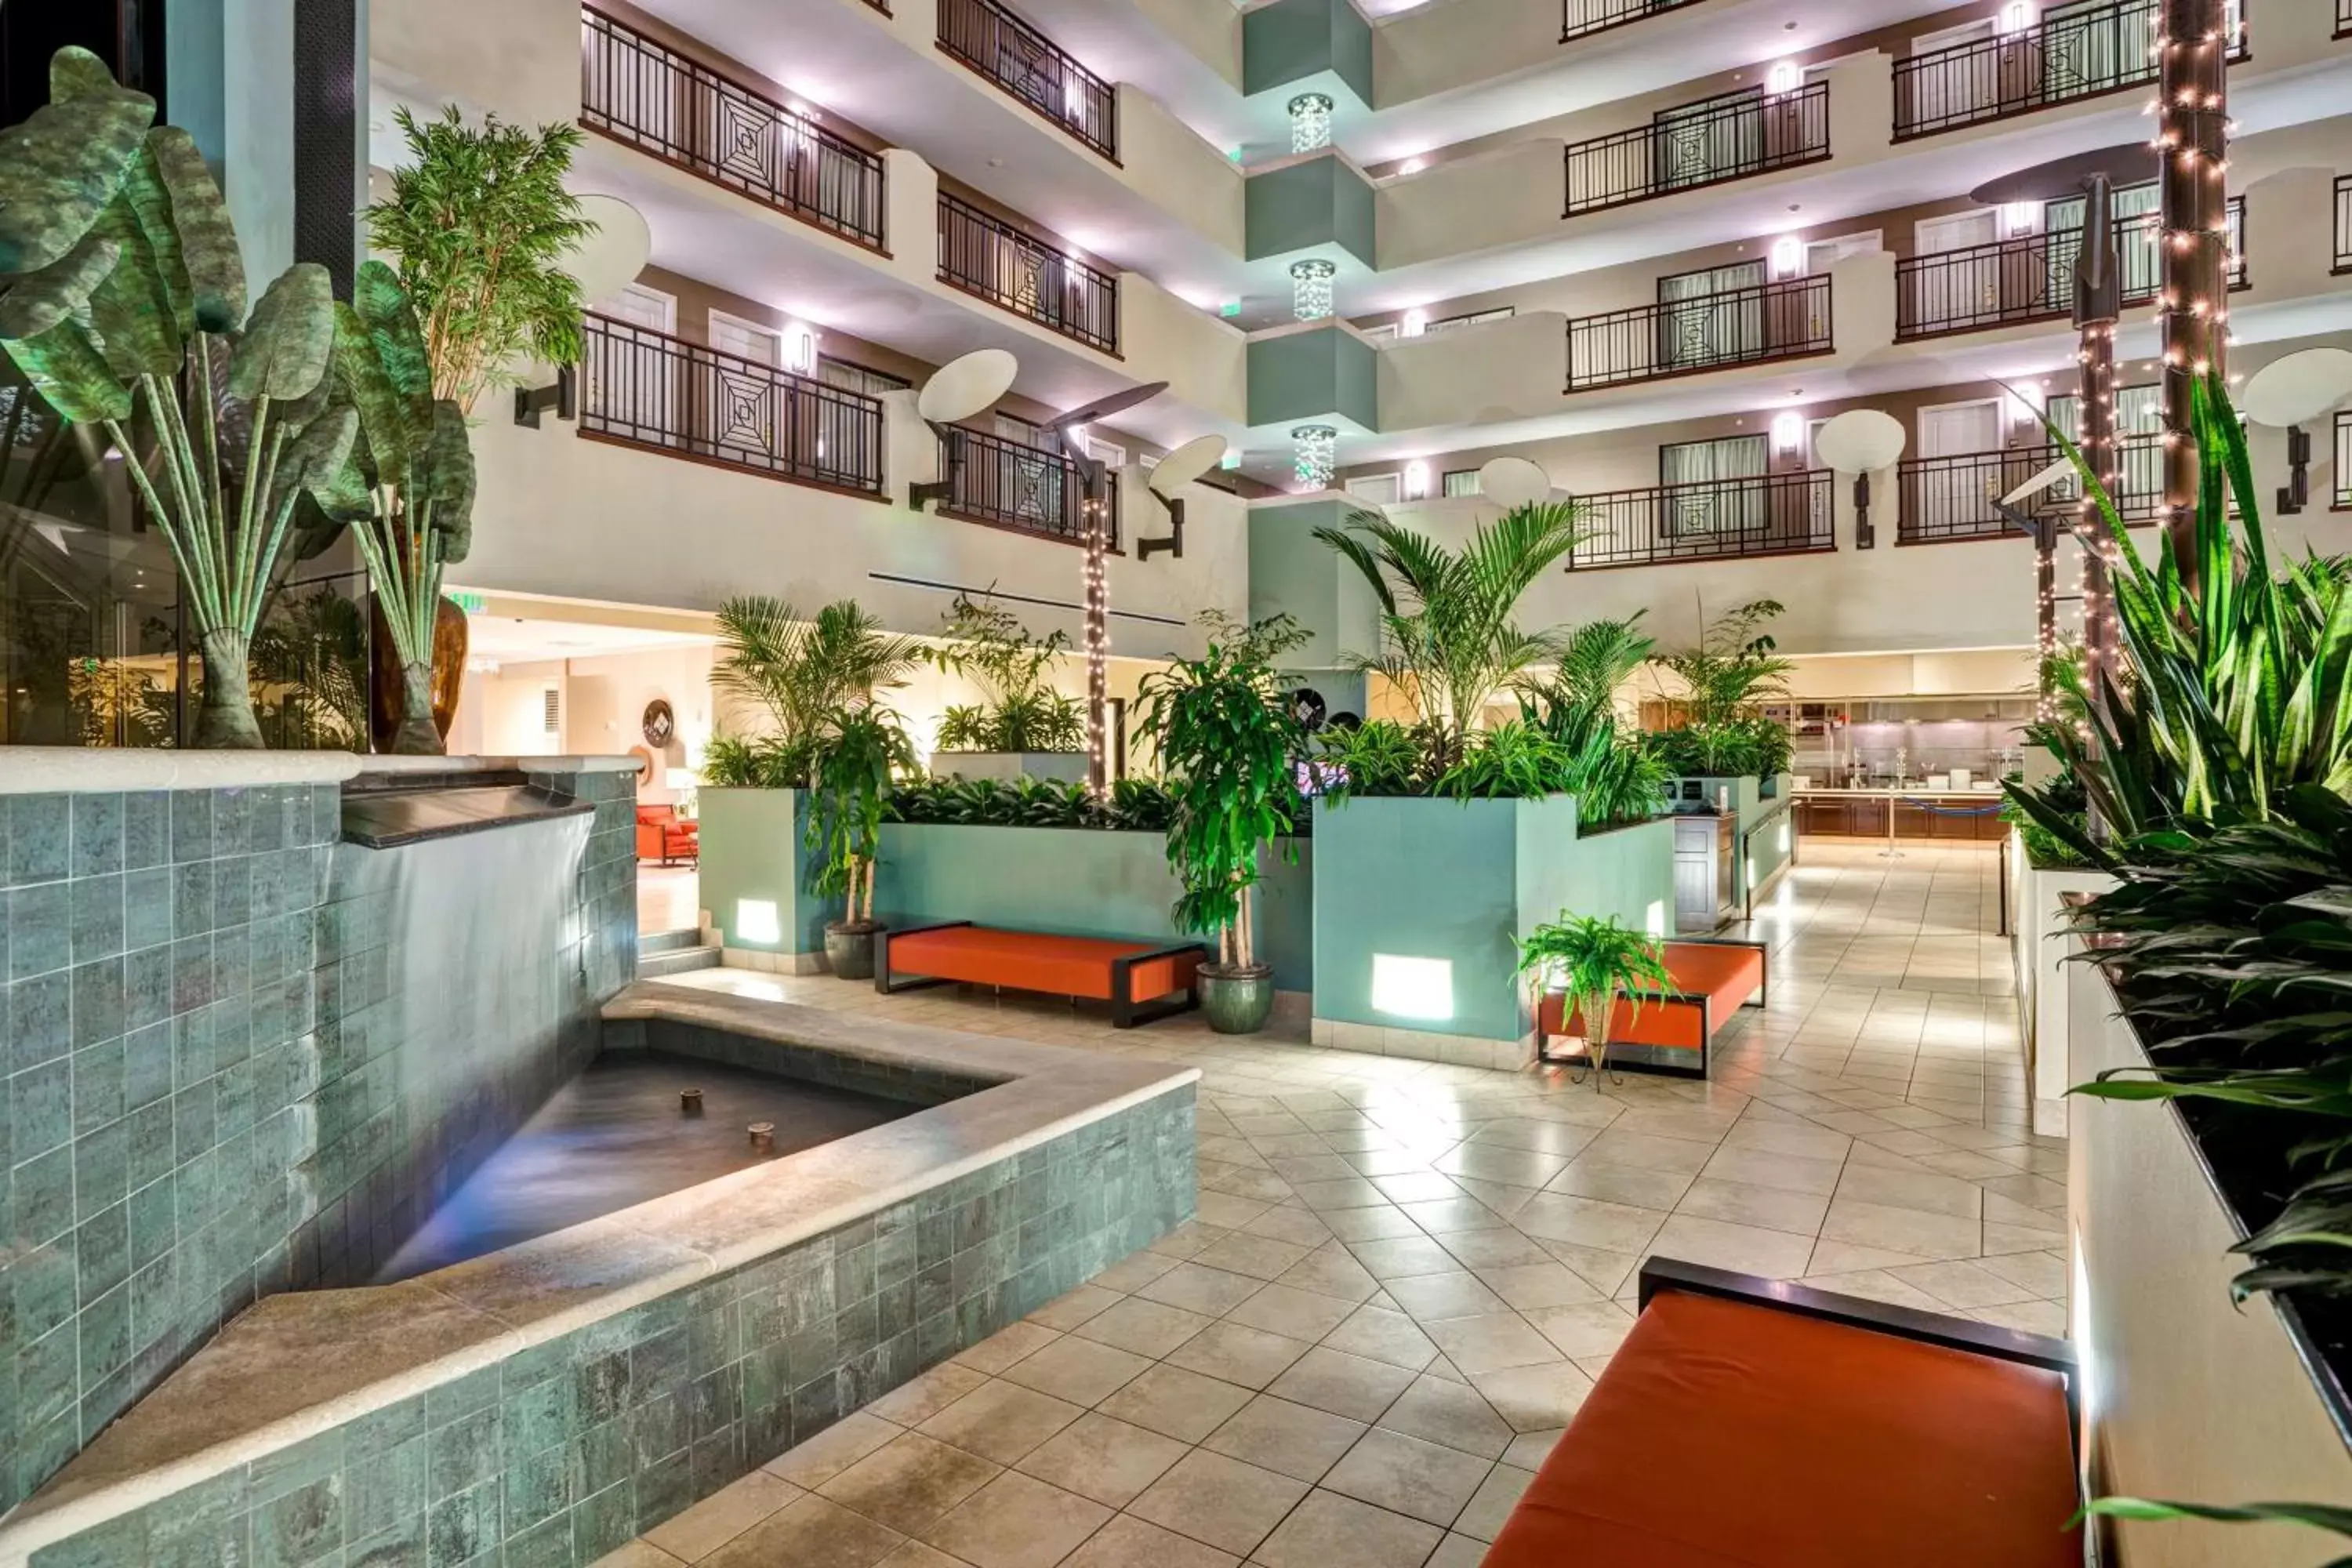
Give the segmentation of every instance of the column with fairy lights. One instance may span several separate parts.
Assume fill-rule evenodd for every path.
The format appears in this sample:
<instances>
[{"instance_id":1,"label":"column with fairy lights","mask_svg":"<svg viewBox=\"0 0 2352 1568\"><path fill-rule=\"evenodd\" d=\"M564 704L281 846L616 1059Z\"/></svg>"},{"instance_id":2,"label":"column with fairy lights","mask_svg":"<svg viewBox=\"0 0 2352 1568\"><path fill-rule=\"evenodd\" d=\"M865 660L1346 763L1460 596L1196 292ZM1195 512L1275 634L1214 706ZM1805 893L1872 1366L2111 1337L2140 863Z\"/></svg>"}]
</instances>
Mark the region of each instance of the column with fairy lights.
<instances>
[{"instance_id":1,"label":"column with fairy lights","mask_svg":"<svg viewBox=\"0 0 2352 1568\"><path fill-rule=\"evenodd\" d=\"M2094 173L2085 183L2084 231L2074 273L2074 321L2079 331L2080 410L2079 444L2084 461L2110 498L2119 486L2114 334L2121 308L2121 279L2116 250L2111 183L2105 173ZM2085 485L2077 539L2080 547L2084 683L2095 709L2102 704L2113 670L2115 631L2111 583L2118 546L2090 488Z\"/></svg>"},{"instance_id":2,"label":"column with fairy lights","mask_svg":"<svg viewBox=\"0 0 2352 1568\"><path fill-rule=\"evenodd\" d=\"M1107 797L1111 773L1108 721L1108 656L1107 567L1108 504L1104 482L1087 484L1083 510L1085 550L1083 650L1086 661L1087 690L1087 780L1089 792L1098 799Z\"/></svg>"},{"instance_id":3,"label":"column with fairy lights","mask_svg":"<svg viewBox=\"0 0 2352 1568\"><path fill-rule=\"evenodd\" d=\"M2227 335L2226 63L2238 23L2229 0L2162 0L2154 40L2158 80L2157 150L2160 160L2161 281L2158 308L2163 340L2164 473L2168 535L2185 581L2194 584L2194 517L2199 481L2192 416L2192 386L2208 373L2222 370Z\"/></svg>"}]
</instances>

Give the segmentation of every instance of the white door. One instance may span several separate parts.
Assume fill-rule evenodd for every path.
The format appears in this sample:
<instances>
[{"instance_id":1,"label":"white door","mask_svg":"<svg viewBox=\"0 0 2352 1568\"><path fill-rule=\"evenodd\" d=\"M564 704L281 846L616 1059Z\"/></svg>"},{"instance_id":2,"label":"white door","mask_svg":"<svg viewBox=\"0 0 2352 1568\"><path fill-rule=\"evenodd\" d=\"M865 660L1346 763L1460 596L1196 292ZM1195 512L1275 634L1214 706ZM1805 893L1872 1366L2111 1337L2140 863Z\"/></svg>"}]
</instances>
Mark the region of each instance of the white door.
<instances>
[{"instance_id":1,"label":"white door","mask_svg":"<svg viewBox=\"0 0 2352 1568\"><path fill-rule=\"evenodd\" d=\"M1936 537L1969 531L1990 519L1985 499L1989 485L2000 486L2005 473L1998 462L1961 461L1973 454L1998 454L2004 444L2000 400L1992 399L1921 408L1918 415L1918 464L1908 500L1921 514L1906 520L1919 535Z\"/></svg>"},{"instance_id":2,"label":"white door","mask_svg":"<svg viewBox=\"0 0 2352 1568\"><path fill-rule=\"evenodd\" d=\"M1999 451L2003 444L1999 399L1986 400L1927 407L1919 410L1919 456L1929 458Z\"/></svg>"},{"instance_id":3,"label":"white door","mask_svg":"<svg viewBox=\"0 0 2352 1568\"><path fill-rule=\"evenodd\" d=\"M1992 57L1979 52L1954 56L1913 73L1907 124L1937 125L1948 119L1990 105L1998 97L1998 80ZM1995 35L1995 21L1990 17L1914 37L1909 53L1915 58L1935 51L1987 41Z\"/></svg>"},{"instance_id":4,"label":"white door","mask_svg":"<svg viewBox=\"0 0 2352 1568\"><path fill-rule=\"evenodd\" d=\"M1903 313L1910 320L1948 325L1998 316L2001 306L2002 252L1990 247L1999 239L1997 212L1988 208L1918 220L1915 229L1915 255L1948 258L1938 264L1900 275Z\"/></svg>"},{"instance_id":5,"label":"white door","mask_svg":"<svg viewBox=\"0 0 2352 1568\"><path fill-rule=\"evenodd\" d=\"M709 344L714 351L772 367L781 363L782 335L772 330L715 309L710 311L709 322Z\"/></svg>"}]
</instances>

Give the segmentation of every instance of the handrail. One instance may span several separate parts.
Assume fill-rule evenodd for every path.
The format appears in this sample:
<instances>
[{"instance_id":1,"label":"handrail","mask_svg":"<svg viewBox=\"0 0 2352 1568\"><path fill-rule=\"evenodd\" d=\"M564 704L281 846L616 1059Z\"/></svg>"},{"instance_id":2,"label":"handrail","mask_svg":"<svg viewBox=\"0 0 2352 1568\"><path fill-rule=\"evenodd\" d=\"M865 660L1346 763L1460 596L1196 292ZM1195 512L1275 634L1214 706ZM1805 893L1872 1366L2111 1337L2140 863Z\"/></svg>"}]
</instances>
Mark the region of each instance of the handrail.
<instances>
[{"instance_id":1,"label":"handrail","mask_svg":"<svg viewBox=\"0 0 2352 1568\"><path fill-rule=\"evenodd\" d=\"M594 130L826 230L877 250L884 246L885 205L883 160L814 121L730 79L595 10L583 8L582 122Z\"/></svg>"},{"instance_id":2,"label":"handrail","mask_svg":"<svg viewBox=\"0 0 2352 1568\"><path fill-rule=\"evenodd\" d=\"M2155 82L2158 68L2153 51L2161 0L2113 0L2112 4L2064 12L2016 30L1915 53L1893 61L1895 140L1899 141L2011 117ZM2242 25L2231 52L2233 60L2244 58L2246 37Z\"/></svg>"},{"instance_id":3,"label":"handrail","mask_svg":"<svg viewBox=\"0 0 2352 1568\"><path fill-rule=\"evenodd\" d=\"M1074 543L1086 542L1085 490L1077 466L1066 453L1034 447L963 426L950 426L942 435L940 455L940 471L951 487L940 510L944 514ZM1107 486L1106 542L1110 549L1118 549L1120 521L1116 478Z\"/></svg>"},{"instance_id":4,"label":"handrail","mask_svg":"<svg viewBox=\"0 0 2352 1568\"><path fill-rule=\"evenodd\" d=\"M2020 536L1992 503L2063 458L2055 444L2036 444L1988 452L1904 458L1897 465L1899 508L1895 542L1906 545ZM2119 443L2118 483L2110 494L2119 515L2128 521L2155 521L2164 508L2163 447L2160 435L2125 437ZM2075 510L2082 498L2078 482L2069 475L2021 505L2032 516Z\"/></svg>"},{"instance_id":5,"label":"handrail","mask_svg":"<svg viewBox=\"0 0 2352 1568\"><path fill-rule=\"evenodd\" d=\"M1572 571L1823 552L1835 549L1831 471L1821 469L1651 487L1580 497L1589 537L1572 549L1567 565Z\"/></svg>"},{"instance_id":6,"label":"handrail","mask_svg":"<svg viewBox=\"0 0 2352 1568\"><path fill-rule=\"evenodd\" d=\"M1820 275L1788 279L1570 320L1566 327L1569 392L1832 352L1831 278Z\"/></svg>"},{"instance_id":7,"label":"handrail","mask_svg":"<svg viewBox=\"0 0 2352 1568\"><path fill-rule=\"evenodd\" d=\"M1105 353L1118 354L1119 341L1118 280L1100 270L943 191L938 196L939 279Z\"/></svg>"},{"instance_id":8,"label":"handrail","mask_svg":"<svg viewBox=\"0 0 2352 1568\"><path fill-rule=\"evenodd\" d=\"M1606 31L1694 4L1696 0L1563 0L1562 42ZM2352 0L2340 0L2345 4L2352 4Z\"/></svg>"},{"instance_id":9,"label":"handrail","mask_svg":"<svg viewBox=\"0 0 2352 1568\"><path fill-rule=\"evenodd\" d=\"M937 40L940 47L1108 160L1118 162L1118 96L1113 86L1090 71L1039 31L995 0L939 0Z\"/></svg>"},{"instance_id":10,"label":"handrail","mask_svg":"<svg viewBox=\"0 0 2352 1568\"><path fill-rule=\"evenodd\" d=\"M1830 157L1827 80L1822 79L1774 95L1757 88L1737 90L1661 111L1648 124L1570 143L1564 149L1565 216L1610 208Z\"/></svg>"},{"instance_id":11,"label":"handrail","mask_svg":"<svg viewBox=\"0 0 2352 1568\"><path fill-rule=\"evenodd\" d=\"M884 411L879 400L592 311L585 316L580 424L583 434L776 478L878 497L883 486Z\"/></svg>"},{"instance_id":12,"label":"handrail","mask_svg":"<svg viewBox=\"0 0 2352 1568\"><path fill-rule=\"evenodd\" d=\"M2075 225L1948 250L1898 258L1895 265L1897 342L2063 317L2073 310L2073 269L2083 230ZM2125 306L2143 305L2155 300L2160 283L2159 215L2141 212L2115 221ZM2239 290L2250 285L2244 241L2244 197L2230 197L2225 209L2230 239L2229 288Z\"/></svg>"}]
</instances>

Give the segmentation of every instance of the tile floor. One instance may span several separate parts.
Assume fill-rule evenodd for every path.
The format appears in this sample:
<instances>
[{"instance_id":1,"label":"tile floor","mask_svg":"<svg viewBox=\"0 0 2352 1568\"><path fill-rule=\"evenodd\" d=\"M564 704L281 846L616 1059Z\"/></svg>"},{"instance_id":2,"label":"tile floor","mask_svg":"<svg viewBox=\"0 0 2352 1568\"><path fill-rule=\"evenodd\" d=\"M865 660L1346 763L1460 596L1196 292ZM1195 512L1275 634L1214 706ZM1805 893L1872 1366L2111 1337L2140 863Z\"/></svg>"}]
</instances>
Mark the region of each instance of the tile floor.
<instances>
[{"instance_id":1,"label":"tile floor","mask_svg":"<svg viewBox=\"0 0 2352 1568\"><path fill-rule=\"evenodd\" d=\"M1500 1073L1312 1048L1293 1030L1225 1040L1187 1017L1123 1034L1060 1005L931 991L885 998L845 983L714 970L679 978L793 1000L1181 1059L1201 1067L1198 1219L1031 1317L880 1400L606 1560L624 1568L793 1564L818 1568L1471 1568L1627 1330L1637 1262L1654 1252L2051 1333L2064 1331L2063 1143L2032 1136L1990 848L1916 847L1890 864L1865 843L1808 842L1803 861L1752 930L1775 946L1772 1000L1719 1046L1711 1085L1645 1078L1578 1087L1559 1073Z\"/></svg>"}]
</instances>

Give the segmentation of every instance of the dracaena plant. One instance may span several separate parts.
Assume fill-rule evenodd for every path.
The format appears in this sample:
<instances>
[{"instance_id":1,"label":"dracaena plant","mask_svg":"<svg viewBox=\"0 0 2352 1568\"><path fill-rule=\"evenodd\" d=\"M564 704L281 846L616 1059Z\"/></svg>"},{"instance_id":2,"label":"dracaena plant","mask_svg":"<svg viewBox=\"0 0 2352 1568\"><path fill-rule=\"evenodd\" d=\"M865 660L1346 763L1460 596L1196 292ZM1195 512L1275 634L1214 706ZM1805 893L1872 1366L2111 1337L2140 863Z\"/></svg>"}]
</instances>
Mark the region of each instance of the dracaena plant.
<instances>
[{"instance_id":1,"label":"dracaena plant","mask_svg":"<svg viewBox=\"0 0 2352 1568\"><path fill-rule=\"evenodd\" d=\"M1068 637L1059 630L1042 637L1033 635L1013 612L987 599L959 595L943 617L940 645L927 650L922 657L940 670L970 679L982 689L982 702L947 708L937 738L940 752L1076 752L1086 748L1086 705L1053 689L1051 676L1068 646Z\"/></svg>"},{"instance_id":2,"label":"dracaena plant","mask_svg":"<svg viewBox=\"0 0 2352 1568\"><path fill-rule=\"evenodd\" d=\"M51 62L51 103L0 148L0 268L9 274L0 306L0 346L62 419L100 431L119 452L147 515L172 551L204 665L204 694L194 739L198 746L258 748L263 742L250 699L247 654L287 561L331 539L331 518L300 503L327 490L345 465L358 426L352 410L333 396L328 365L336 323L325 269L299 264L276 279L248 313L246 280L228 211L191 137L174 127L147 128L152 103L120 89L95 56L68 48ZM95 140L77 150L59 141L78 132Z\"/></svg>"}]
</instances>

